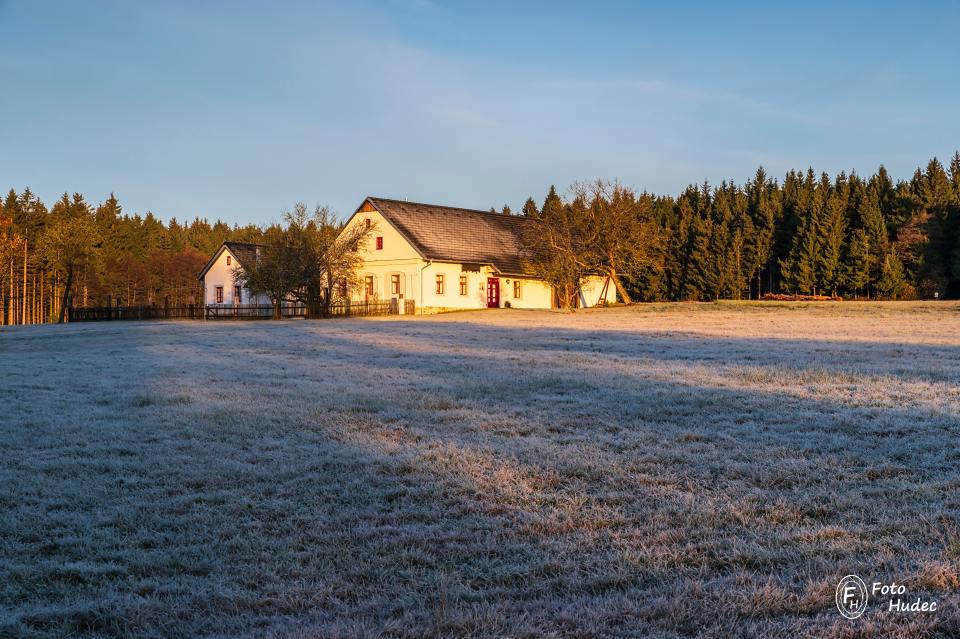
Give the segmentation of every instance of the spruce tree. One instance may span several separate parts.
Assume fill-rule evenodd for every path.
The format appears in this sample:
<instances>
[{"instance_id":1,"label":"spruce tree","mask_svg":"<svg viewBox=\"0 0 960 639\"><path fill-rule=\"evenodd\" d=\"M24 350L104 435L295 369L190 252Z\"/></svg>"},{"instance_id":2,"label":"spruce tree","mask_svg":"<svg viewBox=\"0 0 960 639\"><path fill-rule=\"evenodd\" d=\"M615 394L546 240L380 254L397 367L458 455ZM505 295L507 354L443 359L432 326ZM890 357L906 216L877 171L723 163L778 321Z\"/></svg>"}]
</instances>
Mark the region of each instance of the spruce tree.
<instances>
[{"instance_id":1,"label":"spruce tree","mask_svg":"<svg viewBox=\"0 0 960 639\"><path fill-rule=\"evenodd\" d=\"M836 295L837 290L843 283L843 271L841 267L841 259L846 231L846 201L843 193L840 189L836 189L830 194L825 208L821 230L820 248L816 256L817 278L820 287Z\"/></svg>"},{"instance_id":2,"label":"spruce tree","mask_svg":"<svg viewBox=\"0 0 960 639\"><path fill-rule=\"evenodd\" d=\"M780 194L776 185L769 181L763 168L759 167L752 182L748 182L746 189L747 209L750 225L744 239L744 247L747 275L751 281L756 277L757 299L762 295L762 271L769 266L774 246L774 234L781 213L779 199L773 194Z\"/></svg>"},{"instance_id":3,"label":"spruce tree","mask_svg":"<svg viewBox=\"0 0 960 639\"><path fill-rule=\"evenodd\" d=\"M870 272L872 261L871 248L868 234L864 229L860 228L855 230L851 233L843 267L843 277L846 289L854 293L855 298L862 291L866 290L869 295Z\"/></svg>"},{"instance_id":4,"label":"spruce tree","mask_svg":"<svg viewBox=\"0 0 960 639\"><path fill-rule=\"evenodd\" d=\"M687 273L685 291L686 299L698 301L712 299L717 280L714 261L712 260L711 247L714 234L713 225L709 217L701 214L695 214L690 232L690 249L686 269Z\"/></svg>"},{"instance_id":5,"label":"spruce tree","mask_svg":"<svg viewBox=\"0 0 960 639\"><path fill-rule=\"evenodd\" d=\"M545 214L549 212L554 215L564 205L557 193L554 184L549 187L548 193L541 208L541 214Z\"/></svg>"},{"instance_id":6,"label":"spruce tree","mask_svg":"<svg viewBox=\"0 0 960 639\"><path fill-rule=\"evenodd\" d=\"M885 255L881 269L881 275L877 284L878 292L885 297L896 300L905 291L907 286L903 264L895 251L890 251Z\"/></svg>"},{"instance_id":7,"label":"spruce tree","mask_svg":"<svg viewBox=\"0 0 960 639\"><path fill-rule=\"evenodd\" d=\"M956 151L954 155L951 159L950 168L950 179L953 187L954 203L960 203L960 151Z\"/></svg>"},{"instance_id":8,"label":"spruce tree","mask_svg":"<svg viewBox=\"0 0 960 639\"><path fill-rule=\"evenodd\" d=\"M783 280L789 290L801 293L815 293L817 285L817 258L822 245L822 219L825 193L823 193L822 182L818 186L811 168L807 173L805 183L799 193L799 222L788 257L780 263Z\"/></svg>"},{"instance_id":9,"label":"spruce tree","mask_svg":"<svg viewBox=\"0 0 960 639\"><path fill-rule=\"evenodd\" d=\"M689 200L682 195L674 206L674 219L669 237L665 259L665 281L667 294L670 299L677 300L684 300L691 299L692 293L688 289L689 255L691 251L693 240L691 227L693 214Z\"/></svg>"},{"instance_id":10,"label":"spruce tree","mask_svg":"<svg viewBox=\"0 0 960 639\"><path fill-rule=\"evenodd\" d=\"M539 211L535 202L532 197L531 197L526 200L522 209L522 215L525 217L539 217Z\"/></svg>"}]
</instances>

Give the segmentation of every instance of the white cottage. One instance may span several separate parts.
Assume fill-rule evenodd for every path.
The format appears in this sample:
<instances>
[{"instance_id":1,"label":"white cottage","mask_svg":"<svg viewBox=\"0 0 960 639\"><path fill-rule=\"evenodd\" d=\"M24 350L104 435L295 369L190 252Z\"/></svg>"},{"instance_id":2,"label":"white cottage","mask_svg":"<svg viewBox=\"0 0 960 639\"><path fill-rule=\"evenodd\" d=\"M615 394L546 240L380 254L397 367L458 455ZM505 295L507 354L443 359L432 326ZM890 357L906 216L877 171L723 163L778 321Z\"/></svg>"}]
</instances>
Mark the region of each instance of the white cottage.
<instances>
[{"instance_id":1,"label":"white cottage","mask_svg":"<svg viewBox=\"0 0 960 639\"><path fill-rule=\"evenodd\" d=\"M362 286L349 292L352 301L397 301L402 309L404 300L415 300L418 312L505 307L546 309L557 307L557 298L549 284L532 276L521 263L523 229L532 222L528 218L475 210L402 201L368 196L348 221L347 226L362 224L375 229L363 250ZM615 288L602 277L590 277L584 283L578 297L579 305L585 307L615 302Z\"/></svg>"},{"instance_id":2,"label":"white cottage","mask_svg":"<svg viewBox=\"0 0 960 639\"><path fill-rule=\"evenodd\" d=\"M225 242L215 253L199 274L198 279L203 283L204 293L204 305L209 306L271 305L268 297L264 295L252 295L249 290L234 282L233 272L239 265L255 263L261 248L258 244L234 242Z\"/></svg>"}]
</instances>

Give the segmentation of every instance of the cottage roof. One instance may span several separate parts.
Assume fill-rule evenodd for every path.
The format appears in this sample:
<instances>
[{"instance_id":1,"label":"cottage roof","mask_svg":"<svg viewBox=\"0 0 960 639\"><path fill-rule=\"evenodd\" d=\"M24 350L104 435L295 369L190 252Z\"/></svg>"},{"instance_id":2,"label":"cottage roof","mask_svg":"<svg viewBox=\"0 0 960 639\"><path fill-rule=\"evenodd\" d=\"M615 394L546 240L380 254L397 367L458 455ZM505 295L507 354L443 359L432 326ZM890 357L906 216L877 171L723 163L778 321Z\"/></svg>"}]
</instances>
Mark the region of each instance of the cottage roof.
<instances>
[{"instance_id":1,"label":"cottage roof","mask_svg":"<svg viewBox=\"0 0 960 639\"><path fill-rule=\"evenodd\" d=\"M245 264L252 264L256 262L257 252L262 246L254 243L236 242L225 242L214 254L203 268L199 274L197 279L202 280L206 274L219 257L224 250L229 250L232 255L236 258L237 266Z\"/></svg>"},{"instance_id":2,"label":"cottage roof","mask_svg":"<svg viewBox=\"0 0 960 639\"><path fill-rule=\"evenodd\" d=\"M522 232L533 221L528 218L470 209L412 202L369 196L363 203L369 202L420 254L424 259L456 263L489 264L504 275L526 276L521 259L523 251Z\"/></svg>"}]
</instances>

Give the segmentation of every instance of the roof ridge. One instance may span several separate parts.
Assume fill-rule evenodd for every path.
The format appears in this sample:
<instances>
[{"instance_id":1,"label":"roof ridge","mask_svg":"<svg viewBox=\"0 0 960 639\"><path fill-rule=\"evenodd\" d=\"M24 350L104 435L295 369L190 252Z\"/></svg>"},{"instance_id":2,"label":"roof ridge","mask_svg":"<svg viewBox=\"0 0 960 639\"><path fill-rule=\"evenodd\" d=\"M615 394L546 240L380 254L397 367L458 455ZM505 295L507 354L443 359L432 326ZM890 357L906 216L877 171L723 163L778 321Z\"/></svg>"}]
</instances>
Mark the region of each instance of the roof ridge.
<instances>
[{"instance_id":1,"label":"roof ridge","mask_svg":"<svg viewBox=\"0 0 960 639\"><path fill-rule=\"evenodd\" d=\"M521 216L493 211L487 211L463 207L443 205L444 204L436 204L376 196L367 196L367 199L374 200L419 206L448 209L491 216L495 216L501 219L513 219L522 220L529 219L525 216Z\"/></svg>"}]
</instances>

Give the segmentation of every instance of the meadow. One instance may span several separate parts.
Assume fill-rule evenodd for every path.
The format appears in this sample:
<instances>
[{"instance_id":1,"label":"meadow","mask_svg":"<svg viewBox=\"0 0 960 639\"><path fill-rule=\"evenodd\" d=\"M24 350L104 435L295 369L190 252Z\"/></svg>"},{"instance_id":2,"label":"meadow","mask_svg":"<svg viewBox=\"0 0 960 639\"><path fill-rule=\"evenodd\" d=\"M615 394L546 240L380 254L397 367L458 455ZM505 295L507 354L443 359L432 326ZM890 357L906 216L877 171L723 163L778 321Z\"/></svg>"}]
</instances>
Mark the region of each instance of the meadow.
<instances>
[{"instance_id":1,"label":"meadow","mask_svg":"<svg viewBox=\"0 0 960 639\"><path fill-rule=\"evenodd\" d=\"M563 312L504 310L336 321L97 323L0 330L0 637L767 637L947 637L960 632L960 307L955 303L842 303L819 304L669 304ZM876 599L856 621L842 618L834 603L836 584L846 574L906 586L906 598L938 601L934 613L890 613Z\"/></svg>"}]
</instances>

